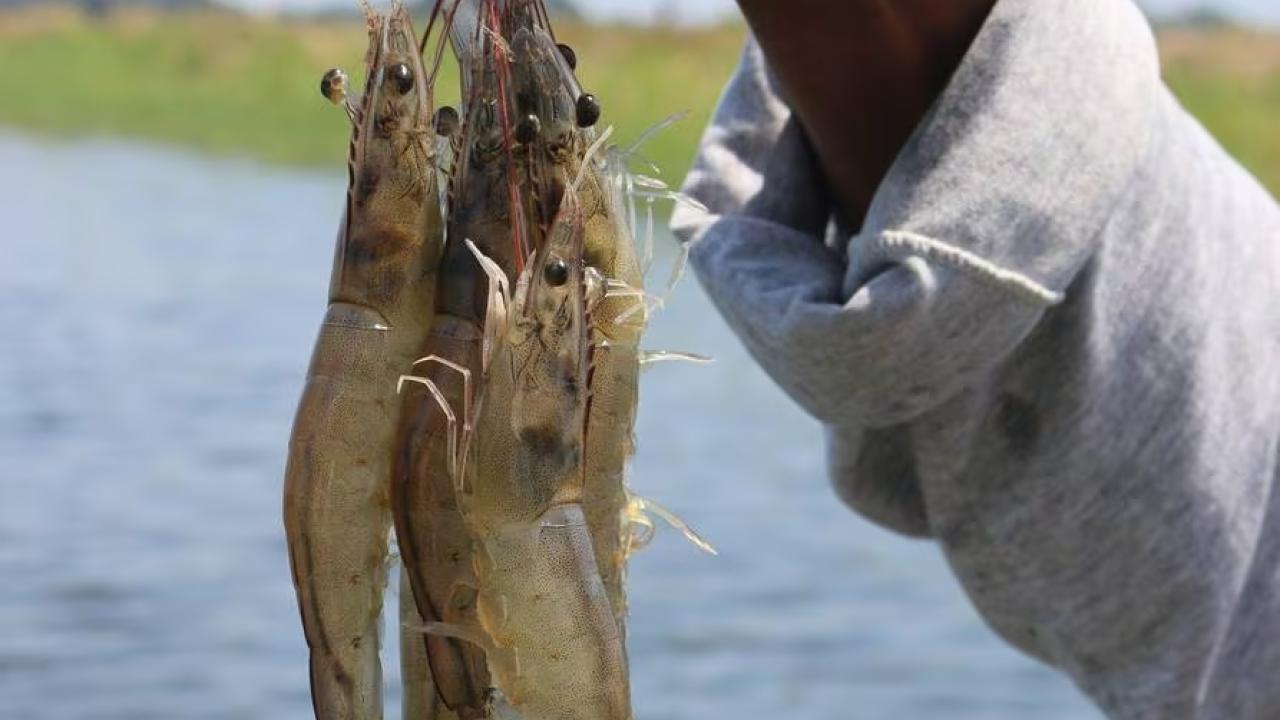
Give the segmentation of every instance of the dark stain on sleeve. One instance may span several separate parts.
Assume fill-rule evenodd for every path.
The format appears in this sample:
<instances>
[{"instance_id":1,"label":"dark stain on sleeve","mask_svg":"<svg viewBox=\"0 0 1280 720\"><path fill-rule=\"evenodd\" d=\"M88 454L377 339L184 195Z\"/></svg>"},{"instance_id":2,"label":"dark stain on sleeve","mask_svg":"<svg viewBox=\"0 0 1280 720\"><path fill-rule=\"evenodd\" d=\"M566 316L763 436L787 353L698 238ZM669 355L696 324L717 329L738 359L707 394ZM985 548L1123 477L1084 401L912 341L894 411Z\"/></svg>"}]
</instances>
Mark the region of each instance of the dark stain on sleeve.
<instances>
[{"instance_id":1,"label":"dark stain on sleeve","mask_svg":"<svg viewBox=\"0 0 1280 720\"><path fill-rule=\"evenodd\" d=\"M1005 438L1010 452L1020 459L1025 459L1033 452L1038 442L1041 430L1039 412L1030 401L1009 393L1003 393L999 399L995 419L998 429Z\"/></svg>"}]
</instances>

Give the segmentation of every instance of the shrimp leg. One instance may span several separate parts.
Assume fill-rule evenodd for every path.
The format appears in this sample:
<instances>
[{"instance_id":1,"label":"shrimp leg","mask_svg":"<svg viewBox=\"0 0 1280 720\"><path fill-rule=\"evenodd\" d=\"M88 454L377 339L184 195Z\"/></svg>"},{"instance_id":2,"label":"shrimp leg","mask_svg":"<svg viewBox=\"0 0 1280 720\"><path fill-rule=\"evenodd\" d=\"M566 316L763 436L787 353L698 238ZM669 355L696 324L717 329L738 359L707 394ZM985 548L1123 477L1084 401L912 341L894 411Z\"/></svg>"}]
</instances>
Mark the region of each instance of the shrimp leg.
<instances>
[{"instance_id":1,"label":"shrimp leg","mask_svg":"<svg viewBox=\"0 0 1280 720\"><path fill-rule=\"evenodd\" d=\"M423 621L416 608L408 573L402 566L400 578L400 629L401 669L403 690L402 701L402 719L407 720L456 720L457 716L444 706L437 691L422 638Z\"/></svg>"}]
</instances>

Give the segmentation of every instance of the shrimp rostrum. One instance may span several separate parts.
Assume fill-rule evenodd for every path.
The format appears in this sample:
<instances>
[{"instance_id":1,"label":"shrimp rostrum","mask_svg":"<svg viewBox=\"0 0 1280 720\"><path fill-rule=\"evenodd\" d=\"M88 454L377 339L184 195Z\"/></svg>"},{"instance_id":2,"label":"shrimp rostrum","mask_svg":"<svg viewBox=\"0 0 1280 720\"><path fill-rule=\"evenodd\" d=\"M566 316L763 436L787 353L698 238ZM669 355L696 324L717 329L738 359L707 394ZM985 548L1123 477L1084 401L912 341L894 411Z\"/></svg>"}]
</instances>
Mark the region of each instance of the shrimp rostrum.
<instances>
[{"instance_id":1,"label":"shrimp rostrum","mask_svg":"<svg viewBox=\"0 0 1280 720\"><path fill-rule=\"evenodd\" d=\"M364 6L369 32L365 88L358 100L348 99L346 75L337 69L325 74L321 92L345 109L352 122L346 206L338 236L329 299L293 427L285 478L284 513L291 567L310 656L310 676L315 716L322 719L374 719L382 717L379 623L388 562L389 478L400 404L395 393L396 379L410 367L428 332L444 229L435 162L428 80L408 11L399 0L384 14Z\"/></svg>"}]
</instances>

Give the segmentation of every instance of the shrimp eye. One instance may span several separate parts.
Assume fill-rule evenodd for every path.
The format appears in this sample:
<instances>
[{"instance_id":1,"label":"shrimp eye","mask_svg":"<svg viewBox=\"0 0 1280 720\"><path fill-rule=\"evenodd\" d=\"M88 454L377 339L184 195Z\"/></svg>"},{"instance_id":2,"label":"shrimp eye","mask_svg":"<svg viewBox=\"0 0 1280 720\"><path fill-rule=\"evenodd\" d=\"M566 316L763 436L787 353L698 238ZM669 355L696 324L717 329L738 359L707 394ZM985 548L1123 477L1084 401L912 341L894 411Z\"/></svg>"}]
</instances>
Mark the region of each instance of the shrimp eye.
<instances>
[{"instance_id":1,"label":"shrimp eye","mask_svg":"<svg viewBox=\"0 0 1280 720\"><path fill-rule=\"evenodd\" d=\"M537 138L541 130L541 123L537 115L529 114L516 125L514 132L515 140L521 144L529 144L534 142Z\"/></svg>"},{"instance_id":2,"label":"shrimp eye","mask_svg":"<svg viewBox=\"0 0 1280 720\"><path fill-rule=\"evenodd\" d=\"M601 114L601 106L595 95L585 94L579 96L576 102L576 121L578 126L582 128L593 127L598 121Z\"/></svg>"},{"instance_id":3,"label":"shrimp eye","mask_svg":"<svg viewBox=\"0 0 1280 720\"><path fill-rule=\"evenodd\" d=\"M334 68L327 71L322 78L320 85L320 89L323 96L335 104L341 104L346 98L347 76L345 72L338 68Z\"/></svg>"},{"instance_id":4,"label":"shrimp eye","mask_svg":"<svg viewBox=\"0 0 1280 720\"><path fill-rule=\"evenodd\" d=\"M458 113L452 106L442 106L437 111L435 115L434 124L435 131L438 135L446 137L452 137L457 131L460 125L460 118Z\"/></svg>"},{"instance_id":5,"label":"shrimp eye","mask_svg":"<svg viewBox=\"0 0 1280 720\"><path fill-rule=\"evenodd\" d=\"M412 71L406 64L401 63L395 65L390 68L390 76L400 94L406 94L412 90L414 85L414 79Z\"/></svg>"},{"instance_id":6,"label":"shrimp eye","mask_svg":"<svg viewBox=\"0 0 1280 720\"><path fill-rule=\"evenodd\" d=\"M544 267L544 277L546 281L550 286L557 287L563 286L569 279L569 268L566 262L562 259L557 258Z\"/></svg>"},{"instance_id":7,"label":"shrimp eye","mask_svg":"<svg viewBox=\"0 0 1280 720\"><path fill-rule=\"evenodd\" d=\"M578 61L575 51L568 44L558 44L557 48L564 58L571 70L576 70Z\"/></svg>"}]
</instances>

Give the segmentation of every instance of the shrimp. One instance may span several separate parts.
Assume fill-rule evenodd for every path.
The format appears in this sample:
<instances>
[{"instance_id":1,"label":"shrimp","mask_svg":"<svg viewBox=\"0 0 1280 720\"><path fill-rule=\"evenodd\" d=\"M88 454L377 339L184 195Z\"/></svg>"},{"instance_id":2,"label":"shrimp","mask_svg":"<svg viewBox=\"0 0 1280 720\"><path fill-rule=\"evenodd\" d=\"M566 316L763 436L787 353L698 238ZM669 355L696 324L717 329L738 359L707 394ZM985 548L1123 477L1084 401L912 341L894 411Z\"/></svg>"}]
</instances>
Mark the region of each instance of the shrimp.
<instances>
[{"instance_id":1,"label":"shrimp","mask_svg":"<svg viewBox=\"0 0 1280 720\"><path fill-rule=\"evenodd\" d=\"M603 279L584 262L581 210L571 189L566 192L546 238L519 279L503 342L497 351L477 432L480 443L472 486L463 499L463 515L476 541L477 625L486 642L490 671L504 701L527 720L628 720L631 716L627 663L622 635L595 558L592 533L587 522L583 456L586 440L586 411L589 386L590 305L603 296Z\"/></svg>"},{"instance_id":2,"label":"shrimp","mask_svg":"<svg viewBox=\"0 0 1280 720\"><path fill-rule=\"evenodd\" d=\"M595 131L603 110L598 99L584 90L574 74L577 58L571 48L556 43L545 22L545 11L537 0L509 0L510 15L528 19L525 24L516 24L511 43L520 111L541 132L540 149L528 162L530 193L538 208L556 207L567 186L572 185L578 226L583 234L583 262L601 282L587 317L588 384L584 457L584 513L592 538L592 549L620 631L625 635L626 612L625 573L627 556L644 544L633 539L633 526L651 526L646 512L658 506L631 495L626 485L625 468L635 449L634 430L638 397L638 380L643 354L638 347L651 305L662 301L643 292L644 269L634 243L633 197L625 192L638 179L625 168L628 160L649 132L629 148L604 147L611 130ZM682 200L673 193L659 193L647 187L641 191L650 204L655 197ZM683 524L677 526L699 547L710 548ZM654 127L654 133L672 122L674 117Z\"/></svg>"},{"instance_id":3,"label":"shrimp","mask_svg":"<svg viewBox=\"0 0 1280 720\"><path fill-rule=\"evenodd\" d=\"M593 553L620 631L625 631L625 537L628 530L625 466L634 449L633 431L638 397L638 346L645 319L634 307L644 299L640 296L606 292L593 303L588 323L593 337L587 342L590 392L586 409L586 443L584 447L584 513L591 532ZM583 260L608 286L639 288L643 282L630 233L611 192L612 186L598 155L606 138L593 130L601 115L600 101L584 91L574 75L576 60L574 53L557 44L543 28L534 28L517 36L516 47L529 55L530 85L537 89L541 114L546 117L548 161L542 175L555 189L574 182L579 225L583 236Z\"/></svg>"},{"instance_id":4,"label":"shrimp","mask_svg":"<svg viewBox=\"0 0 1280 720\"><path fill-rule=\"evenodd\" d=\"M349 156L349 185L329 292L329 306L321 327L292 431L284 488L284 517L293 579L310 656L310 675L314 715L321 719L376 719L382 716L379 621L388 565L389 481L399 408L394 380L410 366L429 329L444 226L434 160L429 83L407 9L398 0L386 14L364 7L370 33L365 91L357 104L346 98L346 76L340 70L327 73L321 85L322 93L345 108L353 124Z\"/></svg>"},{"instance_id":5,"label":"shrimp","mask_svg":"<svg viewBox=\"0 0 1280 720\"><path fill-rule=\"evenodd\" d=\"M448 15L457 15L450 29L456 43L474 43L475 58L462 64L466 101L455 141L458 153L450 182L448 234L442 259L433 328L418 352L420 360L402 384L404 407L392 484L392 511L405 569L424 627L467 625L475 615L476 587L472 541L461 514L458 483L465 477L467 450L486 372L485 349L494 342L492 315L502 311L491 302L491 284L513 277L528 245L508 133L510 97L505 50L499 38L483 32L478 14L465 14L466 6L455 5ZM428 632L422 641L442 703L464 720L491 716L490 673L482 646L463 637ZM491 266L480 265L472 249L484 256Z\"/></svg>"},{"instance_id":6,"label":"shrimp","mask_svg":"<svg viewBox=\"0 0 1280 720\"><path fill-rule=\"evenodd\" d=\"M597 274L616 286L639 287L642 279L629 231L614 200L604 163L595 161L604 140L594 129L602 113L598 98L584 91L575 75L576 55L569 47L557 44L545 23L545 12L539 3L528 0L510 0L511 16L524 20L515 24L511 45L515 59L517 94L524 125L535 125L540 132L539 151L528 160L530 195L542 211L536 218L544 225L551 222L545 209L556 209L567 186L574 184L575 221L584 235L583 262ZM623 297L615 293L594 305L587 322L592 334L584 343L588 353L587 443L584 447L585 485L584 513L591 532L593 552L619 627L624 628L626 610L624 541L628 526L624 470L634 447L632 437L638 393L638 345L644 317L635 307L642 297Z\"/></svg>"},{"instance_id":7,"label":"shrimp","mask_svg":"<svg viewBox=\"0 0 1280 720\"><path fill-rule=\"evenodd\" d=\"M639 346L644 317L633 309L642 297L613 294L598 304L593 313L593 328L599 339L594 345L591 367L591 396L588 419L585 464L588 517L594 532L596 555L619 625L624 627L627 608L625 581L629 527L626 514L628 498L625 476L627 463L635 450L634 429L638 402ZM588 168L582 193L587 211L583 222L587 259L615 287L641 287L639 264L609 197L605 178L596 168Z\"/></svg>"}]
</instances>

